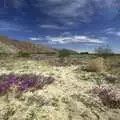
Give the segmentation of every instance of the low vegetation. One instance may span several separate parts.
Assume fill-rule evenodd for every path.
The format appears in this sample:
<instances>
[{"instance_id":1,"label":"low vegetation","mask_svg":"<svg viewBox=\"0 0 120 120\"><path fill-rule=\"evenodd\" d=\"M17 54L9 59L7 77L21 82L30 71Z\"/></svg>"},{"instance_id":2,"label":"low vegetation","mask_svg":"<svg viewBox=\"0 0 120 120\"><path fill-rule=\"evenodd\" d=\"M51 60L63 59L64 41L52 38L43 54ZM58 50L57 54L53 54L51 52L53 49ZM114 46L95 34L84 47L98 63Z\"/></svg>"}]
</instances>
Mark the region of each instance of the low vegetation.
<instances>
[{"instance_id":1,"label":"low vegetation","mask_svg":"<svg viewBox=\"0 0 120 120\"><path fill-rule=\"evenodd\" d=\"M108 107L115 108L120 108L120 89L116 89L107 85L101 85L101 86L94 88L93 90L97 95L98 93L98 95L102 101L104 105L107 105Z\"/></svg>"},{"instance_id":2,"label":"low vegetation","mask_svg":"<svg viewBox=\"0 0 120 120\"><path fill-rule=\"evenodd\" d=\"M116 76L112 75L108 75L110 76L106 76L105 79L108 83L120 83L120 78Z\"/></svg>"},{"instance_id":3,"label":"low vegetation","mask_svg":"<svg viewBox=\"0 0 120 120\"><path fill-rule=\"evenodd\" d=\"M31 56L30 53L26 52L18 52L18 55L16 56L21 57L30 57Z\"/></svg>"},{"instance_id":4,"label":"low vegetation","mask_svg":"<svg viewBox=\"0 0 120 120\"><path fill-rule=\"evenodd\" d=\"M50 77L38 76L37 76L33 74L26 74L19 76L21 75L15 75L12 74L8 75L1 75L0 78L0 94L2 95L6 94L12 90L10 89L15 89L17 97L21 97L17 95L19 95L23 93L21 92L26 92L31 89L33 90L40 89L44 86L44 85L53 83L55 80L54 78Z\"/></svg>"},{"instance_id":5,"label":"low vegetation","mask_svg":"<svg viewBox=\"0 0 120 120\"><path fill-rule=\"evenodd\" d=\"M104 59L102 57L98 57L98 58L90 60L88 63L87 67L83 70L85 70L89 72L103 72L105 70Z\"/></svg>"},{"instance_id":6,"label":"low vegetation","mask_svg":"<svg viewBox=\"0 0 120 120\"><path fill-rule=\"evenodd\" d=\"M114 54L112 50L109 45L105 46L101 46L95 49L95 53L100 56L106 57L107 56L113 55Z\"/></svg>"}]
</instances>

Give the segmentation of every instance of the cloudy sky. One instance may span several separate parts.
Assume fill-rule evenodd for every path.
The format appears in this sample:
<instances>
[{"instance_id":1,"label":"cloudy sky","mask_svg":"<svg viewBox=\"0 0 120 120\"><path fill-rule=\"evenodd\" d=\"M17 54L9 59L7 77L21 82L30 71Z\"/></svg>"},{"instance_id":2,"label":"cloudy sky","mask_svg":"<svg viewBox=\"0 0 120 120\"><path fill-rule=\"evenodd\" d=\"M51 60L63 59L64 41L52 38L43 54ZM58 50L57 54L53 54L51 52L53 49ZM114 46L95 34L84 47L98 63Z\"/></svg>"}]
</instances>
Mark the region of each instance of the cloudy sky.
<instances>
[{"instance_id":1,"label":"cloudy sky","mask_svg":"<svg viewBox=\"0 0 120 120\"><path fill-rule=\"evenodd\" d=\"M30 40L34 42L41 43L52 47L63 48L67 48L79 51L86 51L93 52L96 47L100 46L109 45L115 52L119 52L120 54L120 0L0 0L0 35L7 35L8 37L20 40Z\"/></svg>"}]
</instances>

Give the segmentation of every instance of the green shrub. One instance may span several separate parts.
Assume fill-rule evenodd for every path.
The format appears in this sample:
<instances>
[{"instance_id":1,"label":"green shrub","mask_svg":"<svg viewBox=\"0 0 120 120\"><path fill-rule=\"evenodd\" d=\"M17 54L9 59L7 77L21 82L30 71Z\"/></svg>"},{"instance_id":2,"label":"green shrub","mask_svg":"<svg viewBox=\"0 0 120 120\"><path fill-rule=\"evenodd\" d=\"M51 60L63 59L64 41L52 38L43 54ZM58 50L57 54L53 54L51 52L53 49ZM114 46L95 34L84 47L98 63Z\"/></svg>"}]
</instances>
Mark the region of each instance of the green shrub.
<instances>
[{"instance_id":1,"label":"green shrub","mask_svg":"<svg viewBox=\"0 0 120 120\"><path fill-rule=\"evenodd\" d=\"M59 55L57 55L61 58L67 57L71 54L70 53L68 50L64 49L63 49L59 51Z\"/></svg>"},{"instance_id":2,"label":"green shrub","mask_svg":"<svg viewBox=\"0 0 120 120\"><path fill-rule=\"evenodd\" d=\"M30 57L30 53L26 52L19 52L18 55L18 57Z\"/></svg>"},{"instance_id":3,"label":"green shrub","mask_svg":"<svg viewBox=\"0 0 120 120\"><path fill-rule=\"evenodd\" d=\"M69 50L63 49L59 51L59 53L58 57L60 58L60 62L64 62L65 58L69 56L71 53L70 54Z\"/></svg>"}]
</instances>

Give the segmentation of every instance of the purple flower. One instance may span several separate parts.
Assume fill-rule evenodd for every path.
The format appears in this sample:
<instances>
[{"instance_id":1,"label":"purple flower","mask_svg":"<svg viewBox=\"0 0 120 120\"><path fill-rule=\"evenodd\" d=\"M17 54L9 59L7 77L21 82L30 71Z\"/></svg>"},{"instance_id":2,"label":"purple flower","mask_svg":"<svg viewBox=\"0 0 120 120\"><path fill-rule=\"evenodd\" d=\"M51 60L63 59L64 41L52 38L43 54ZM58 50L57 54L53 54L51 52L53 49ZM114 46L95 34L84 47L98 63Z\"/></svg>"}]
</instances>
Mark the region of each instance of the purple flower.
<instances>
[{"instance_id":1,"label":"purple flower","mask_svg":"<svg viewBox=\"0 0 120 120\"><path fill-rule=\"evenodd\" d=\"M1 84L0 87L0 93L6 93L8 91L9 87L7 84Z\"/></svg>"},{"instance_id":2,"label":"purple flower","mask_svg":"<svg viewBox=\"0 0 120 120\"><path fill-rule=\"evenodd\" d=\"M28 80L28 83L33 83L33 80Z\"/></svg>"},{"instance_id":3,"label":"purple flower","mask_svg":"<svg viewBox=\"0 0 120 120\"><path fill-rule=\"evenodd\" d=\"M10 88L14 87L18 89L16 90L22 92L20 93L25 92L27 92L29 88L33 88L37 89L41 88L46 84L51 84L54 80L55 79L51 77L37 76L33 74L27 75L26 74L21 76L16 75L16 76L12 74L13 75L0 76L1 79L0 84L0 93L7 93L9 89Z\"/></svg>"},{"instance_id":4,"label":"purple flower","mask_svg":"<svg viewBox=\"0 0 120 120\"><path fill-rule=\"evenodd\" d=\"M8 83L11 84L17 84L18 82L16 78L17 77L12 77L8 78Z\"/></svg>"},{"instance_id":5,"label":"purple flower","mask_svg":"<svg viewBox=\"0 0 120 120\"><path fill-rule=\"evenodd\" d=\"M29 87L33 86L34 85L34 81L30 79L31 80L27 80L22 83L23 84L28 86Z\"/></svg>"},{"instance_id":6,"label":"purple flower","mask_svg":"<svg viewBox=\"0 0 120 120\"><path fill-rule=\"evenodd\" d=\"M21 90L25 92L27 91L28 87L27 85L22 84L20 87Z\"/></svg>"},{"instance_id":7,"label":"purple flower","mask_svg":"<svg viewBox=\"0 0 120 120\"><path fill-rule=\"evenodd\" d=\"M27 81L29 86L30 86L34 85L34 81L33 80L29 80Z\"/></svg>"}]
</instances>

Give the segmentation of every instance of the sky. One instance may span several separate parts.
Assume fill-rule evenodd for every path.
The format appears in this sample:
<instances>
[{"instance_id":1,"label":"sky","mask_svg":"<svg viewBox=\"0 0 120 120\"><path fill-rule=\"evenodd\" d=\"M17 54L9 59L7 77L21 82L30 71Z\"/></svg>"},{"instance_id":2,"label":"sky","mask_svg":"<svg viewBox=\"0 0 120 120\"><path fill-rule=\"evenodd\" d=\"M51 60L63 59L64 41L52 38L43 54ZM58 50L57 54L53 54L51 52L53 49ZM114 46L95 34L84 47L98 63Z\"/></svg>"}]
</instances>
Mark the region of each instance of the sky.
<instances>
[{"instance_id":1,"label":"sky","mask_svg":"<svg viewBox=\"0 0 120 120\"><path fill-rule=\"evenodd\" d=\"M50 47L59 48L65 48L75 50L79 52L87 51L89 52L93 52L95 48L99 47L100 46L105 46L109 45L110 48L115 52L120 53L120 0L0 0L0 35L4 35L14 39L21 40L29 40L33 42L42 44L46 45Z\"/></svg>"}]
</instances>

